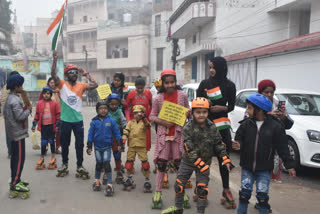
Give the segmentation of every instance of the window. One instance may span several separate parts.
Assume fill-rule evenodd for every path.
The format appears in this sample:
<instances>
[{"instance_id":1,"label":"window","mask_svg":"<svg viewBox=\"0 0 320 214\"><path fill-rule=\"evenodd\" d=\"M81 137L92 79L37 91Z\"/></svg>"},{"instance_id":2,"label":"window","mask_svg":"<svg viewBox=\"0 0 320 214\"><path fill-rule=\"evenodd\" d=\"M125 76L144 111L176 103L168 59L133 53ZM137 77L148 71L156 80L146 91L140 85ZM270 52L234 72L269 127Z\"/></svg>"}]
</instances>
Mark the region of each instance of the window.
<instances>
[{"instance_id":1,"label":"window","mask_svg":"<svg viewBox=\"0 0 320 214\"><path fill-rule=\"evenodd\" d=\"M247 92L243 92L239 94L236 98L236 100L235 105L242 108L246 108L247 106L247 105L246 101L249 96L255 92L253 91L245 91Z\"/></svg>"},{"instance_id":2,"label":"window","mask_svg":"<svg viewBox=\"0 0 320 214\"><path fill-rule=\"evenodd\" d=\"M73 7L69 7L68 10L68 15L67 20L68 18L68 24L73 24L74 14L74 8Z\"/></svg>"},{"instance_id":3,"label":"window","mask_svg":"<svg viewBox=\"0 0 320 214\"><path fill-rule=\"evenodd\" d=\"M156 15L155 18L155 36L157 37L161 35L161 15Z\"/></svg>"},{"instance_id":4,"label":"window","mask_svg":"<svg viewBox=\"0 0 320 214\"><path fill-rule=\"evenodd\" d=\"M194 90L190 88L189 88L187 96L188 96L188 101L191 102L194 100Z\"/></svg>"},{"instance_id":5,"label":"window","mask_svg":"<svg viewBox=\"0 0 320 214\"><path fill-rule=\"evenodd\" d=\"M87 22L87 16L83 16L83 22Z\"/></svg>"},{"instance_id":6,"label":"window","mask_svg":"<svg viewBox=\"0 0 320 214\"><path fill-rule=\"evenodd\" d=\"M74 52L74 35L72 34L69 36L68 43L69 52L72 53Z\"/></svg>"},{"instance_id":7,"label":"window","mask_svg":"<svg viewBox=\"0 0 320 214\"><path fill-rule=\"evenodd\" d=\"M113 18L114 20L114 14L110 13L108 16L108 19L112 20Z\"/></svg>"},{"instance_id":8,"label":"window","mask_svg":"<svg viewBox=\"0 0 320 214\"><path fill-rule=\"evenodd\" d=\"M161 0L155 0L156 3L161 3Z\"/></svg>"},{"instance_id":9,"label":"window","mask_svg":"<svg viewBox=\"0 0 320 214\"><path fill-rule=\"evenodd\" d=\"M163 48L157 48L156 51L156 70L159 71L163 70Z\"/></svg>"},{"instance_id":10,"label":"window","mask_svg":"<svg viewBox=\"0 0 320 214\"><path fill-rule=\"evenodd\" d=\"M192 79L196 80L197 78L197 57L193 57L192 60Z\"/></svg>"},{"instance_id":11,"label":"window","mask_svg":"<svg viewBox=\"0 0 320 214\"><path fill-rule=\"evenodd\" d=\"M193 37L193 44L197 43L196 42L196 34L194 34Z\"/></svg>"}]
</instances>

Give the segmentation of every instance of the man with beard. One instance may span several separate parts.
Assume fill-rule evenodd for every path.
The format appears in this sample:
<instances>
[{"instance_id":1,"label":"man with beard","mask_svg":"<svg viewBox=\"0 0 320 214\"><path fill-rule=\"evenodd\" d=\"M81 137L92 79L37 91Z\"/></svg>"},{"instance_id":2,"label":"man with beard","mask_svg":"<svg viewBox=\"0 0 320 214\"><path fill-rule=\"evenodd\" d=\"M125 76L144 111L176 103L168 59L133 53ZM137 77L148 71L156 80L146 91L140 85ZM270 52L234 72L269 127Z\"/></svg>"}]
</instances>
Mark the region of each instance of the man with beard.
<instances>
[{"instance_id":1,"label":"man with beard","mask_svg":"<svg viewBox=\"0 0 320 214\"><path fill-rule=\"evenodd\" d=\"M85 91L94 89L98 87L98 85L94 79L85 71L81 68L77 68L79 67L70 64L65 67L64 72L65 77L66 81L59 78L53 68L51 74L54 79L56 84L60 90L61 102L61 136L62 158L63 165L59 168L57 176L62 177L68 173L68 160L69 148L71 137L71 132L73 131L75 138L75 143L77 162L77 174L84 179L89 177L88 172L84 169L82 165L83 159L84 135L83 117L81 113L82 105L82 96ZM79 72L88 79L89 83L81 83L77 82Z\"/></svg>"},{"instance_id":2,"label":"man with beard","mask_svg":"<svg viewBox=\"0 0 320 214\"><path fill-rule=\"evenodd\" d=\"M211 104L208 118L214 122L221 135L222 139L226 146L226 150L229 154L232 149L232 145L230 129L231 127L230 121L228 118L228 113L234 110L236 94L236 88L234 83L227 78L227 74L228 70L226 60L222 57L215 57L208 61L210 68L210 77L207 79L201 82L197 91L197 97L203 97L208 98L211 102ZM222 165L223 160L218 157L220 173L222 179L223 189L223 198L220 203L224 204L227 208L236 208L236 206L231 192L229 189L229 171L224 167Z\"/></svg>"}]
</instances>

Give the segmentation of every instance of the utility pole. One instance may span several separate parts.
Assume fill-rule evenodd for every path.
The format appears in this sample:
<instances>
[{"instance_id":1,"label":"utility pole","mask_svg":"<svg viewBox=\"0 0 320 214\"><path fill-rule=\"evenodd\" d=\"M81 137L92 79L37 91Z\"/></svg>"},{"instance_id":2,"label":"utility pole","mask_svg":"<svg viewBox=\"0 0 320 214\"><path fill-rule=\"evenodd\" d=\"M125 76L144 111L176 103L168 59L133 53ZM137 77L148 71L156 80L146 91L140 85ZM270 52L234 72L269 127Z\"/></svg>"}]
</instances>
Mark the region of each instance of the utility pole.
<instances>
[{"instance_id":1,"label":"utility pole","mask_svg":"<svg viewBox=\"0 0 320 214\"><path fill-rule=\"evenodd\" d=\"M172 41L173 47L172 51L172 55L171 59L173 63L173 70L175 70L177 61L176 58L176 57L180 55L180 51L178 43L179 39L175 38L173 38Z\"/></svg>"},{"instance_id":2,"label":"utility pole","mask_svg":"<svg viewBox=\"0 0 320 214\"><path fill-rule=\"evenodd\" d=\"M83 45L83 52L85 55L85 60L86 72L88 72L88 52L85 45ZM81 74L80 76L82 76Z\"/></svg>"}]
</instances>

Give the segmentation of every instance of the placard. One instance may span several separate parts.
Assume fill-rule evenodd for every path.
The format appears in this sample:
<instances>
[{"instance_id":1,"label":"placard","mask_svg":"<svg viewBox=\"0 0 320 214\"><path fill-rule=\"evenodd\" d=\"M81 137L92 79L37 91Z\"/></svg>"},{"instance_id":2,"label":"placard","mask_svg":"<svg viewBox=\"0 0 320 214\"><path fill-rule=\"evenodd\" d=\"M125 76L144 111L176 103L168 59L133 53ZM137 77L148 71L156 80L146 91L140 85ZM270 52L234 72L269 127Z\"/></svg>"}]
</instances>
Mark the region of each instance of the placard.
<instances>
[{"instance_id":1,"label":"placard","mask_svg":"<svg viewBox=\"0 0 320 214\"><path fill-rule=\"evenodd\" d=\"M187 118L185 113L189 111L189 109L179 105L172 103L173 102L164 101L160 112L158 117L160 119L175 123L176 124L180 126L184 126L185 123Z\"/></svg>"}]
</instances>

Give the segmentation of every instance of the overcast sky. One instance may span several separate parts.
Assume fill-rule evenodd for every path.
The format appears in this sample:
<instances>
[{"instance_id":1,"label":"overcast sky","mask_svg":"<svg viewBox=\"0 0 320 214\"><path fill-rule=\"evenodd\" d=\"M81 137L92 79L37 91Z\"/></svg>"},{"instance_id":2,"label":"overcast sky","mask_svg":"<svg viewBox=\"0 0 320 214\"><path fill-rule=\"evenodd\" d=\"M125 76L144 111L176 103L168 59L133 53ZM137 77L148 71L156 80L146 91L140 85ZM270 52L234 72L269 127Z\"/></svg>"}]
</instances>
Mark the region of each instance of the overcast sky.
<instances>
[{"instance_id":1,"label":"overcast sky","mask_svg":"<svg viewBox=\"0 0 320 214\"><path fill-rule=\"evenodd\" d=\"M18 24L20 25L20 28L25 25L35 24L35 21L36 17L51 17L51 13L55 10L60 9L63 4L65 0L11 0L12 2L11 6L13 11L16 9L17 13Z\"/></svg>"}]
</instances>

